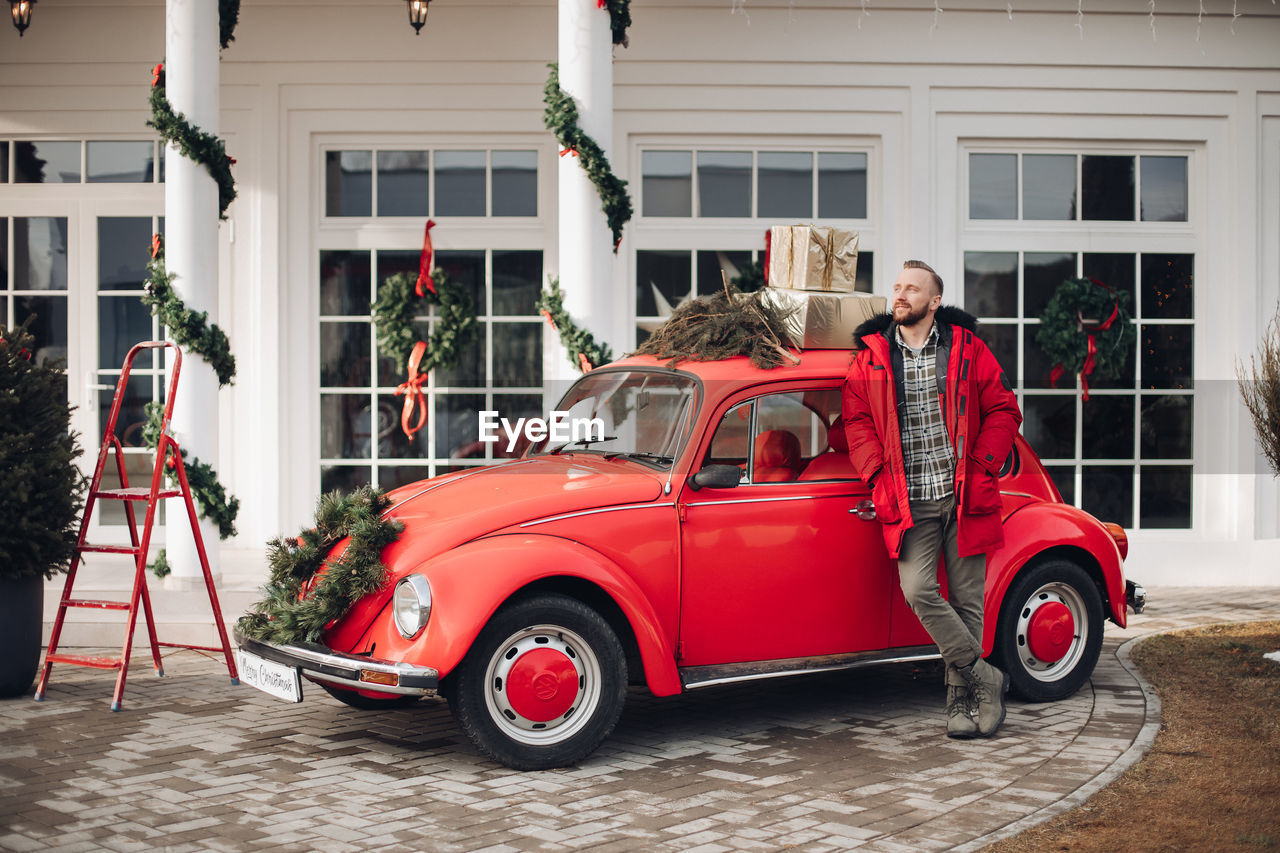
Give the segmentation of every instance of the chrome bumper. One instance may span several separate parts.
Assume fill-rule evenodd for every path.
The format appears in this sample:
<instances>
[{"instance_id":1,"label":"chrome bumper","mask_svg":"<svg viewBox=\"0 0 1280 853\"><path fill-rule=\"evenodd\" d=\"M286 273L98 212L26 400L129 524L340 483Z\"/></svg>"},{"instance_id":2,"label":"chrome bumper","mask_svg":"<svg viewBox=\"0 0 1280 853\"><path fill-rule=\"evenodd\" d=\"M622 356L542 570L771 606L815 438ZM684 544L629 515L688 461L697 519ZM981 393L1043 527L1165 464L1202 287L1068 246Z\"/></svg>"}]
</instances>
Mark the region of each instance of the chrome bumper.
<instances>
[{"instance_id":1,"label":"chrome bumper","mask_svg":"<svg viewBox=\"0 0 1280 853\"><path fill-rule=\"evenodd\" d=\"M439 672L433 668L416 666L334 651L317 644L295 645L281 645L245 637L237 627L234 631L236 643L242 650L268 660L298 669L303 676L315 680L388 695L406 695L423 696L435 693L439 683Z\"/></svg>"},{"instance_id":2,"label":"chrome bumper","mask_svg":"<svg viewBox=\"0 0 1280 853\"><path fill-rule=\"evenodd\" d=\"M1136 615L1143 612L1147 602L1147 594L1144 587L1132 580L1126 580L1126 602Z\"/></svg>"}]
</instances>

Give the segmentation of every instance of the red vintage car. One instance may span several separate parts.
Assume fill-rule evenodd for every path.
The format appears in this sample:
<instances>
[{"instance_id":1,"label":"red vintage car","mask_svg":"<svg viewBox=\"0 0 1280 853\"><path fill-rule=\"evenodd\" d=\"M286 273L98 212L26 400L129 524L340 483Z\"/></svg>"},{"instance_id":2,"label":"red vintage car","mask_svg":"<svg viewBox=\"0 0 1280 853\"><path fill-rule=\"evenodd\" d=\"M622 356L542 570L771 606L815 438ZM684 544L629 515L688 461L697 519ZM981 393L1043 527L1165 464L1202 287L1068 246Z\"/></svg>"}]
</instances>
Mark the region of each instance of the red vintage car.
<instances>
[{"instance_id":1,"label":"red vintage car","mask_svg":"<svg viewBox=\"0 0 1280 853\"><path fill-rule=\"evenodd\" d=\"M574 438L553 435L533 444L520 459L425 480L392 492L392 514L405 530L383 553L391 581L326 629L323 646L275 645L237 635L245 674L277 694L300 702L299 674L350 706L371 709L396 707L437 692L446 697L460 727L481 751L511 768L529 769L568 765L589 755L616 725L629 684L642 684L659 696L737 681L937 658L937 650L900 593L895 562L887 555L869 491L850 466L840 415L840 389L849 361L849 351L812 350L798 364L762 371L743 358L667 366L651 357L633 357L587 373L570 389L556 410L597 429ZM1124 579L1125 532L1065 503L1033 451L1020 436L1001 473L1005 544L988 558L985 647L1023 699L1046 702L1071 695L1089 678L1099 655L1105 619L1125 626L1126 602L1141 607L1141 590Z\"/></svg>"}]
</instances>

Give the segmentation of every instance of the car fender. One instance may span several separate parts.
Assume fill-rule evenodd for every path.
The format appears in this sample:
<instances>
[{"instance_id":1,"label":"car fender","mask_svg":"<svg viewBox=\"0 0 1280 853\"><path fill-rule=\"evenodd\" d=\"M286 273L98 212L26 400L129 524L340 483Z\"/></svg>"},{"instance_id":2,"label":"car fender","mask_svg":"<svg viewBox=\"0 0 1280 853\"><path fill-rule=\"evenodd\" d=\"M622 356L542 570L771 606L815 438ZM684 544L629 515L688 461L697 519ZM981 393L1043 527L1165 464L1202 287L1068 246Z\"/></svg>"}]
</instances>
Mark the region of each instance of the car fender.
<instances>
[{"instance_id":1,"label":"car fender","mask_svg":"<svg viewBox=\"0 0 1280 853\"><path fill-rule=\"evenodd\" d=\"M1126 623L1126 603L1123 564L1117 544L1104 525L1086 512L1067 504L1046 501L1030 503L1011 514L1004 522L1004 544L989 555L985 608L987 614L996 615L1013 580L1020 570L1038 557L1048 554L1072 558L1072 552L1086 552L1100 570L1111 618L1122 628ZM984 649L989 652L993 647L997 618L988 618L984 625ZM1092 572L1092 566L1084 565L1085 570Z\"/></svg>"},{"instance_id":2,"label":"car fender","mask_svg":"<svg viewBox=\"0 0 1280 853\"><path fill-rule=\"evenodd\" d=\"M632 578L601 554L569 538L532 534L507 534L487 537L462 545L424 563L417 571L428 578L432 592L432 612L426 629L400 657L409 663L435 667L444 677L459 664L484 626L503 603L520 590L540 580L565 577L586 580L603 590L622 611L635 637L650 690L658 696L678 694L682 689L671 644L666 640L653 605ZM391 622L389 611L384 611L384 618Z\"/></svg>"}]
</instances>

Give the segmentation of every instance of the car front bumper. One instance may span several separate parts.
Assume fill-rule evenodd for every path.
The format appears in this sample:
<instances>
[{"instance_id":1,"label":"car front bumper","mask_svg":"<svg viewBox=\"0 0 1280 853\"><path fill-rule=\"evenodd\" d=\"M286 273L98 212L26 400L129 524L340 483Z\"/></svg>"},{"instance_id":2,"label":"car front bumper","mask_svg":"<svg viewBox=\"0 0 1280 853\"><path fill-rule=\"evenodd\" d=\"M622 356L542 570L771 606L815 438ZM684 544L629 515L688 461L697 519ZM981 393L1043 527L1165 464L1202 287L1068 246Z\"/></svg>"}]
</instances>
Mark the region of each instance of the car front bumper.
<instances>
[{"instance_id":1,"label":"car front bumper","mask_svg":"<svg viewBox=\"0 0 1280 853\"><path fill-rule=\"evenodd\" d=\"M247 637L237 628L234 632L236 643L244 651L273 662L296 668L302 676L317 681L392 696L406 695L421 696L435 694L439 684L439 672L435 669L334 651L318 644L285 645L267 642Z\"/></svg>"}]
</instances>

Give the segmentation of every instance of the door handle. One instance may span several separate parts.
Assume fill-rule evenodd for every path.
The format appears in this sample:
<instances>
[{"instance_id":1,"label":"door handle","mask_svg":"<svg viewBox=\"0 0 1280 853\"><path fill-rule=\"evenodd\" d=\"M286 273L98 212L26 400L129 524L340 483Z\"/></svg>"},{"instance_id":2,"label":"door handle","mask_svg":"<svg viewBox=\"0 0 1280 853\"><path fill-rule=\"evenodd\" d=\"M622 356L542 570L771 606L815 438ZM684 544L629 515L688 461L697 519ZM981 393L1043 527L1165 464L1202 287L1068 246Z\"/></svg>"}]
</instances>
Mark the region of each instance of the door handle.
<instances>
[{"instance_id":1,"label":"door handle","mask_svg":"<svg viewBox=\"0 0 1280 853\"><path fill-rule=\"evenodd\" d=\"M854 514L861 520L871 521L876 519L876 514L874 502L870 499L864 499L857 504L855 508L848 510L849 513Z\"/></svg>"}]
</instances>

